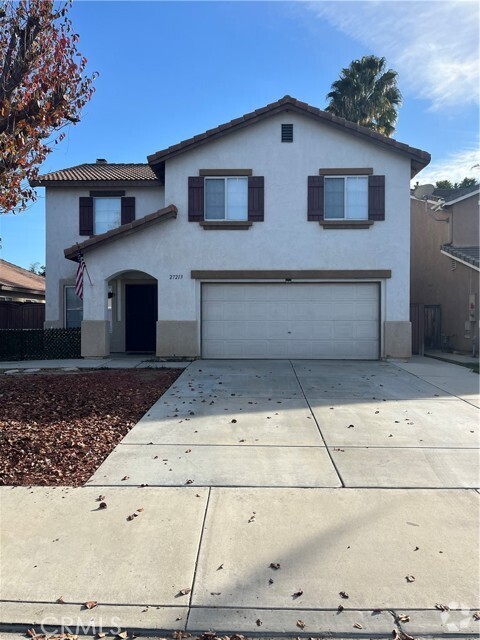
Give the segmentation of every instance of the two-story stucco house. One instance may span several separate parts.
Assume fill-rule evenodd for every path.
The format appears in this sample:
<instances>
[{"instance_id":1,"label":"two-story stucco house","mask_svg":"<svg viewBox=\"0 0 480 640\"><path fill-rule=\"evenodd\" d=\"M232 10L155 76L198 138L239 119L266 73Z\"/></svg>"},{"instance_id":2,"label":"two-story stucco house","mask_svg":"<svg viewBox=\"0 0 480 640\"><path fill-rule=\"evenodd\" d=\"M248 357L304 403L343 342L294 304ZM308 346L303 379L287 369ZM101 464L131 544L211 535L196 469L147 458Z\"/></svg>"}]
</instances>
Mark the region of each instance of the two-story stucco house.
<instances>
[{"instance_id":1,"label":"two-story stucco house","mask_svg":"<svg viewBox=\"0 0 480 640\"><path fill-rule=\"evenodd\" d=\"M148 156L148 164L86 164L41 176L35 185L46 187L47 271L46 327L82 326L82 355L99 358L113 352L154 351L159 357L369 359L411 355L411 326L409 321L410 179L429 163L430 155L288 97ZM79 249L84 256L89 276L85 278L83 305L73 292Z\"/></svg>"}]
</instances>

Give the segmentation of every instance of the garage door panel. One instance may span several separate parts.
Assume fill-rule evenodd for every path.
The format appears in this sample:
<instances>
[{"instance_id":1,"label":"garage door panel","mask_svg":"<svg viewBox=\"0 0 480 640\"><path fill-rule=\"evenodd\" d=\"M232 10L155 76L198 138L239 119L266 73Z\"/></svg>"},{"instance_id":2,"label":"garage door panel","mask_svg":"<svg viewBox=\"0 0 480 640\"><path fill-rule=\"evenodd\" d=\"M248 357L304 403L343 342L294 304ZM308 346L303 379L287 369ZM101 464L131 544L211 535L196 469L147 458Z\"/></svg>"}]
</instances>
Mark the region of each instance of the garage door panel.
<instances>
[{"instance_id":1,"label":"garage door panel","mask_svg":"<svg viewBox=\"0 0 480 640\"><path fill-rule=\"evenodd\" d=\"M369 302L363 301L357 301L354 306L355 308L355 319L359 321L366 320L371 320L375 321L378 315L378 311L375 307L375 301L367 301Z\"/></svg>"},{"instance_id":2,"label":"garage door panel","mask_svg":"<svg viewBox=\"0 0 480 640\"><path fill-rule=\"evenodd\" d=\"M379 294L378 285L371 283L332 284L328 283L294 283L288 284L258 283L240 284L207 284L202 286L202 356L208 358L260 358L377 359L379 348Z\"/></svg>"},{"instance_id":3,"label":"garage door panel","mask_svg":"<svg viewBox=\"0 0 480 640\"><path fill-rule=\"evenodd\" d=\"M367 339L378 340L379 336L379 329L378 322L372 321L361 321L356 323L356 337L360 339L363 338Z\"/></svg>"},{"instance_id":4,"label":"garage door panel","mask_svg":"<svg viewBox=\"0 0 480 640\"><path fill-rule=\"evenodd\" d=\"M341 321L337 321L339 322L332 323L333 327L333 334L334 338L340 338L344 339L347 338L351 339L355 337L355 326L353 322Z\"/></svg>"},{"instance_id":5,"label":"garage door panel","mask_svg":"<svg viewBox=\"0 0 480 640\"><path fill-rule=\"evenodd\" d=\"M348 321L352 320L355 316L355 305L353 301L338 301L332 305L331 312L332 310L332 319L335 321L348 320Z\"/></svg>"}]
</instances>

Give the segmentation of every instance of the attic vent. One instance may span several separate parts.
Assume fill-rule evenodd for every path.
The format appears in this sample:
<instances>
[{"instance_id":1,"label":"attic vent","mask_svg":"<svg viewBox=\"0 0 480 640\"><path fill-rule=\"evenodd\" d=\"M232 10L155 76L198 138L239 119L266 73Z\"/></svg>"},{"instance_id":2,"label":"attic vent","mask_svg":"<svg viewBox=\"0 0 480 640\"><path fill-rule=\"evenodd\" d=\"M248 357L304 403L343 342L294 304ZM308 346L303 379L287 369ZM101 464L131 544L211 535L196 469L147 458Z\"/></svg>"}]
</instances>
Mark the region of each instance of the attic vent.
<instances>
[{"instance_id":1,"label":"attic vent","mask_svg":"<svg viewBox=\"0 0 480 640\"><path fill-rule=\"evenodd\" d=\"M96 164L106 164L108 163L106 159L102 158L97 158L96 160Z\"/></svg>"},{"instance_id":2,"label":"attic vent","mask_svg":"<svg viewBox=\"0 0 480 640\"><path fill-rule=\"evenodd\" d=\"M456 260L452 259L451 262L451 271L457 270L456 269Z\"/></svg>"},{"instance_id":3,"label":"attic vent","mask_svg":"<svg viewBox=\"0 0 480 640\"><path fill-rule=\"evenodd\" d=\"M293 124L282 124L281 127L281 141L284 142L293 142Z\"/></svg>"}]
</instances>

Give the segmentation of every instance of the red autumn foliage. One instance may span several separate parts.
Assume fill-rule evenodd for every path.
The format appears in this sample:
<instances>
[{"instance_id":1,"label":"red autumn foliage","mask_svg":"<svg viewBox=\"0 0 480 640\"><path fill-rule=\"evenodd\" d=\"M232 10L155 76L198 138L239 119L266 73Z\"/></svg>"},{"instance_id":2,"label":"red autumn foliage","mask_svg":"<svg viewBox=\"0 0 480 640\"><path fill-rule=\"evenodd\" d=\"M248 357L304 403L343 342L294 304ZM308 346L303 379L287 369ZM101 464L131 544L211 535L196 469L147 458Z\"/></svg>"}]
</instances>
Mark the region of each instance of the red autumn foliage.
<instances>
[{"instance_id":1,"label":"red autumn foliage","mask_svg":"<svg viewBox=\"0 0 480 640\"><path fill-rule=\"evenodd\" d=\"M118 443L179 376L182 370L168 370L145 369L135 370L83 371L79 373L54 372L34 374L0 375L0 485L61 485L80 486L86 482Z\"/></svg>"},{"instance_id":2,"label":"red autumn foliage","mask_svg":"<svg viewBox=\"0 0 480 640\"><path fill-rule=\"evenodd\" d=\"M94 75L89 78L85 73L87 61L77 50L78 35L73 31L72 24L67 14L72 4L70 0L58 6L51 0L7 0L0 9L0 213L25 209L29 201L35 199L35 191L27 184L37 179L39 167L53 148L66 134L59 131L70 123L77 124L82 109L92 96Z\"/></svg>"}]
</instances>

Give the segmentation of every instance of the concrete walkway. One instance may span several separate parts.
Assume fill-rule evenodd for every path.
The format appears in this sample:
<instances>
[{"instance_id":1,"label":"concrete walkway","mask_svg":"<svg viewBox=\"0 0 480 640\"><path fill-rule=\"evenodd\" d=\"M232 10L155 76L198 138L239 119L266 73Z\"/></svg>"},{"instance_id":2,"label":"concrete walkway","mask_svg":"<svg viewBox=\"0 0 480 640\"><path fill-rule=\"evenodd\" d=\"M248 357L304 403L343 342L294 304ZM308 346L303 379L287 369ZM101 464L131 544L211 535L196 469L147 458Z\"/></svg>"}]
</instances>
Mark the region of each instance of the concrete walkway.
<instances>
[{"instance_id":1,"label":"concrete walkway","mask_svg":"<svg viewBox=\"0 0 480 640\"><path fill-rule=\"evenodd\" d=\"M479 561L479 466L478 375L457 366L425 358L415 358L409 363L297 361L194 361L108 457L84 488L2 488L2 621L6 624L39 625L46 620L57 627L67 623L136 629L145 634L175 629L202 632L213 627L217 632L372 638L391 638L394 628L415 636L477 637L480 625L472 616L478 607ZM91 611L80 606L89 599L100 603ZM98 496L103 496L108 508L99 510Z\"/></svg>"}]
</instances>

